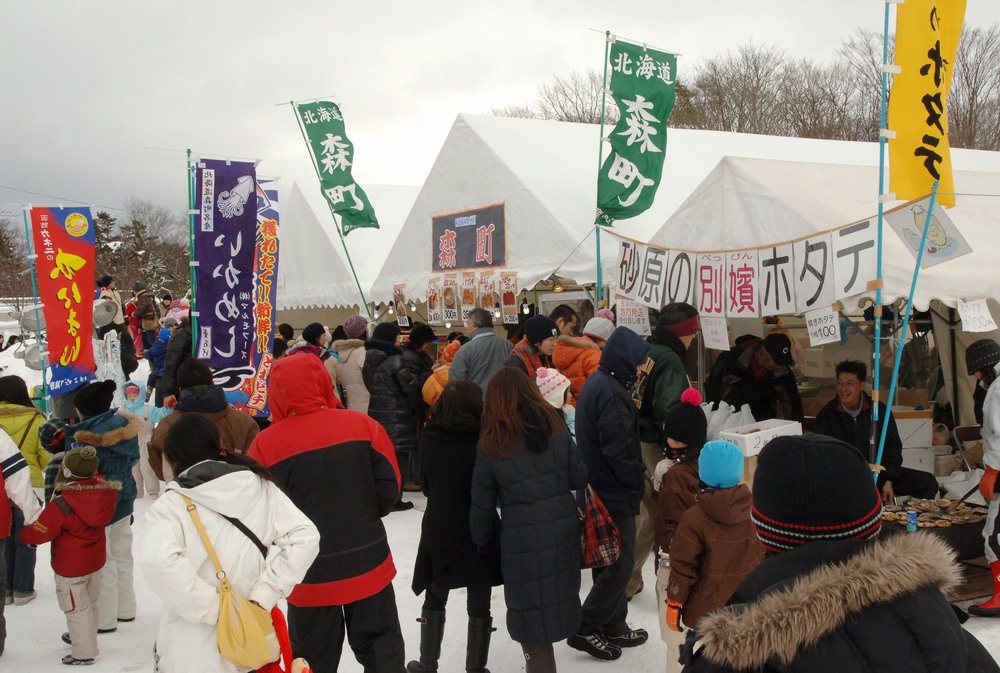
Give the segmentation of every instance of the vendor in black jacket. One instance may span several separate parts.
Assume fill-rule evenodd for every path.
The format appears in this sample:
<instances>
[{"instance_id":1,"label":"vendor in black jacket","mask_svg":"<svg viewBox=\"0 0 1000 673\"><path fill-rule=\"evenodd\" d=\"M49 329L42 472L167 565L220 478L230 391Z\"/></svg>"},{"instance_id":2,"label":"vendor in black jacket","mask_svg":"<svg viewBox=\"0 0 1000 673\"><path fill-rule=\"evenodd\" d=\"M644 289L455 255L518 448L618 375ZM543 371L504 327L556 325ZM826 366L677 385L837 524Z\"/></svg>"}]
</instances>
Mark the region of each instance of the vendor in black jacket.
<instances>
[{"instance_id":1,"label":"vendor in black jacket","mask_svg":"<svg viewBox=\"0 0 1000 673\"><path fill-rule=\"evenodd\" d=\"M737 339L738 348L721 355L706 383L707 400L711 402L724 401L737 408L748 404L756 421L778 418L780 405L782 418L801 422L803 418L803 408L794 373L790 368L795 364L791 352L791 341L787 335L780 333L771 333L764 339Z\"/></svg>"},{"instance_id":2,"label":"vendor in black jacket","mask_svg":"<svg viewBox=\"0 0 1000 673\"><path fill-rule=\"evenodd\" d=\"M845 360L836 365L837 397L822 408L816 418L816 432L840 439L856 447L865 457L869 455L872 408L872 399L864 390L867 374L867 366L859 360ZM909 495L918 498L935 498L938 493L938 483L931 473L902 467L902 445L894 419L887 413L885 403L878 402L879 423L876 436L876 445L880 438L883 424L888 422L881 464L885 469L879 474L878 485L884 501L889 503L898 495Z\"/></svg>"}]
</instances>

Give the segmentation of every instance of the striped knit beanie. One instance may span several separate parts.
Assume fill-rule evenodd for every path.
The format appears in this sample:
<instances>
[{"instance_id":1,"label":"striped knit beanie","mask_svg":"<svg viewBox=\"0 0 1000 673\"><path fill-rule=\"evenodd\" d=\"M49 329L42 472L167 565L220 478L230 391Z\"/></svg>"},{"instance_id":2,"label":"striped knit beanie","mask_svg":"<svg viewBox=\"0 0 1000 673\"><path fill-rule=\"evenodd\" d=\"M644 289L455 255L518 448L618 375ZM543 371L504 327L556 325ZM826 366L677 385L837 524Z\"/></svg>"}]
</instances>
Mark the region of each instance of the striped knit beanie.
<instances>
[{"instance_id":1,"label":"striped knit beanie","mask_svg":"<svg viewBox=\"0 0 1000 673\"><path fill-rule=\"evenodd\" d=\"M868 462L857 448L838 440L822 435L778 436L762 449L754 478L751 517L759 538L766 550L777 554L814 541L858 540L875 539L881 530L882 504Z\"/></svg>"}]
</instances>

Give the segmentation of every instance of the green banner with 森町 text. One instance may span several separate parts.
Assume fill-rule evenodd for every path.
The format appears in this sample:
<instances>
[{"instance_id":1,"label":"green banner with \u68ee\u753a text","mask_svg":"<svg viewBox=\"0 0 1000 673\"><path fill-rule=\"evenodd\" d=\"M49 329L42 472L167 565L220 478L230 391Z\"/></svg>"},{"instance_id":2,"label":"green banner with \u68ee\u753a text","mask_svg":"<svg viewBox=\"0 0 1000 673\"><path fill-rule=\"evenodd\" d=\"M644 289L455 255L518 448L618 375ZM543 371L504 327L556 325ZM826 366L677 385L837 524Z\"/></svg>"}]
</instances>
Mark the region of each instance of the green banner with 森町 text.
<instances>
[{"instance_id":1,"label":"green banner with \u68ee\u753a text","mask_svg":"<svg viewBox=\"0 0 1000 673\"><path fill-rule=\"evenodd\" d=\"M339 106L326 100L311 103L294 105L321 183L321 189L332 212L341 216L341 228L344 235L356 228L366 227L378 229L378 222L372 205L362 187L354 181L351 171L353 163L354 149L346 134L344 121Z\"/></svg>"},{"instance_id":2,"label":"green banner with \u68ee\u753a text","mask_svg":"<svg viewBox=\"0 0 1000 673\"><path fill-rule=\"evenodd\" d=\"M609 135L611 150L602 165L598 183L597 224L612 226L615 220L630 218L642 213L651 206L661 177L666 149L667 120L675 100L676 56L615 39L609 50L611 76L610 90L620 111L620 120Z\"/></svg>"}]
</instances>

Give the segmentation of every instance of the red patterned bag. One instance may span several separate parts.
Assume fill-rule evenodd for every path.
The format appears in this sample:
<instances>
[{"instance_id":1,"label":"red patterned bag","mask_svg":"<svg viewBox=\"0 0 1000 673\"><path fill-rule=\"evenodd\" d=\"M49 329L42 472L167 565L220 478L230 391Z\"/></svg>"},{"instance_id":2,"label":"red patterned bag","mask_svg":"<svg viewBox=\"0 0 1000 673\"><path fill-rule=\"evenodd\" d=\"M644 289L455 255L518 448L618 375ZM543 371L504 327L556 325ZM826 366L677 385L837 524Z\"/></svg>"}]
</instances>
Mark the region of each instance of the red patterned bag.
<instances>
[{"instance_id":1,"label":"red patterned bag","mask_svg":"<svg viewBox=\"0 0 1000 673\"><path fill-rule=\"evenodd\" d=\"M610 566L619 558L621 550L620 533L611 516L601 500L588 484L582 493L578 493L578 503L580 508L582 529L581 540L582 555L581 560L581 568L593 568Z\"/></svg>"}]
</instances>

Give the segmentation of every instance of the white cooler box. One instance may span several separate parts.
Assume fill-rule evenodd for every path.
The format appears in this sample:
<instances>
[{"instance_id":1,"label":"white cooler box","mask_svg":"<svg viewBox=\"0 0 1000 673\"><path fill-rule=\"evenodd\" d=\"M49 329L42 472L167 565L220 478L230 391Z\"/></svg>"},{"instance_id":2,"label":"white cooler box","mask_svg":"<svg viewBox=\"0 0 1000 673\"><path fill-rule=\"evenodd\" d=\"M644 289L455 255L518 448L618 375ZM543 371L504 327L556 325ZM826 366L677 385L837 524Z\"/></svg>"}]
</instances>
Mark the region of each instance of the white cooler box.
<instances>
[{"instance_id":1,"label":"white cooler box","mask_svg":"<svg viewBox=\"0 0 1000 673\"><path fill-rule=\"evenodd\" d=\"M744 482L752 489L753 477L757 464L757 455L766 444L777 436L802 435L802 427L799 422L774 419L769 419L731 428L719 433L719 439L730 441L738 445L744 454L745 458L744 473Z\"/></svg>"}]
</instances>

